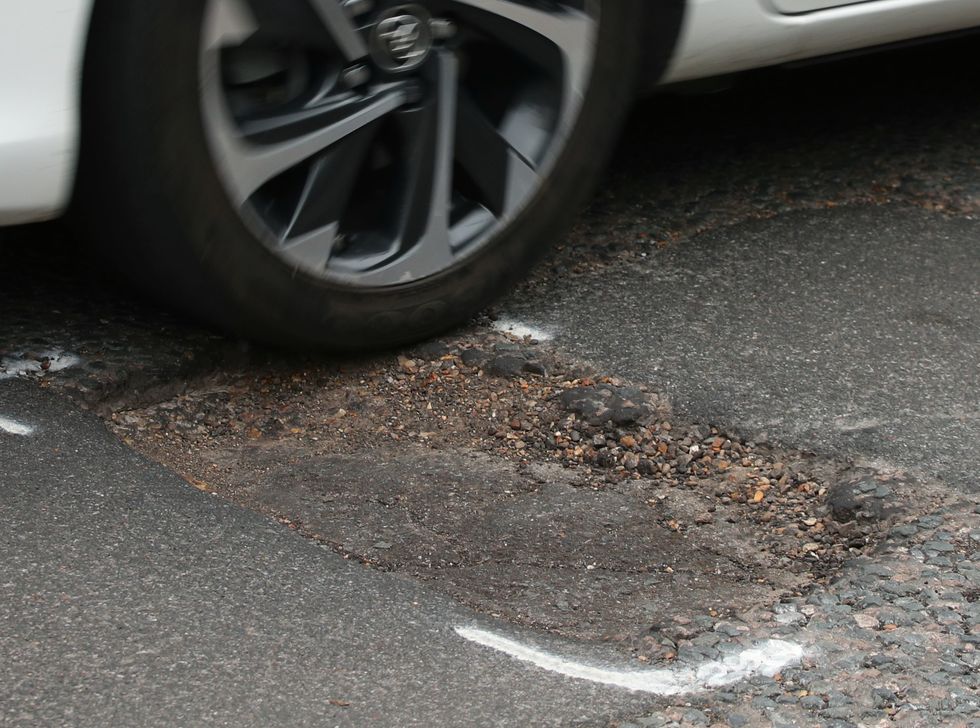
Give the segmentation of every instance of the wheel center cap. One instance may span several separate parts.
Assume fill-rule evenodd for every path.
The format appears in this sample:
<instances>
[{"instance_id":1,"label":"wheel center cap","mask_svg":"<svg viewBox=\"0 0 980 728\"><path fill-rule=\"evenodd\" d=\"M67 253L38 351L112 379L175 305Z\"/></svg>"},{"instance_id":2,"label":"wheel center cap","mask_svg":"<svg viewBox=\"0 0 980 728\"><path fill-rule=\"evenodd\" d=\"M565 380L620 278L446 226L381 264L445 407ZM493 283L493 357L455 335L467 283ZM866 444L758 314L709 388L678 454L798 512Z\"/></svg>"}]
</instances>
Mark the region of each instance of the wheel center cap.
<instances>
[{"instance_id":1,"label":"wheel center cap","mask_svg":"<svg viewBox=\"0 0 980 728\"><path fill-rule=\"evenodd\" d=\"M405 72L418 68L426 59L432 48L431 15L423 8L417 5L405 5L389 9L381 17L371 33L371 50L373 59L382 68L390 72Z\"/></svg>"}]
</instances>

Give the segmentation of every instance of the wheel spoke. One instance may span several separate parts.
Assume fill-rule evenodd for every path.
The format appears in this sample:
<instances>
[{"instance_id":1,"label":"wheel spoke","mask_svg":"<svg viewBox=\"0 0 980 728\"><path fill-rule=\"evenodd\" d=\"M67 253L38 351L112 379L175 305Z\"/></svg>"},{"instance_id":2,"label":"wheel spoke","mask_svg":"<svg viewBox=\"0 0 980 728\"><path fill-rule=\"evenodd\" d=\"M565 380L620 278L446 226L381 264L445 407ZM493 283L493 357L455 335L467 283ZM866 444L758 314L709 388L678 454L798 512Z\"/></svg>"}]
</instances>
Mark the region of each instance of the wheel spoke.
<instances>
[{"instance_id":1,"label":"wheel spoke","mask_svg":"<svg viewBox=\"0 0 980 728\"><path fill-rule=\"evenodd\" d=\"M330 121L323 126L307 133L272 144L260 145L247 140L232 120L222 97L219 70L214 67L204 78L204 99L206 116L210 123L211 139L217 157L227 176L235 201L241 205L266 182L397 109L408 100L407 86L401 84L385 87L368 98L356 98L337 106L324 108ZM292 126L303 126L319 112L315 109L287 115L279 119L269 118L251 124L253 132L264 130L282 131Z\"/></svg>"},{"instance_id":2,"label":"wheel spoke","mask_svg":"<svg viewBox=\"0 0 980 728\"><path fill-rule=\"evenodd\" d=\"M535 169L525 159L514 152L510 150L508 157L506 192L504 212L500 217L507 220L516 215L528 202L531 194L540 183L540 179Z\"/></svg>"},{"instance_id":3,"label":"wheel spoke","mask_svg":"<svg viewBox=\"0 0 980 728\"><path fill-rule=\"evenodd\" d=\"M458 61L453 53L445 51L439 53L434 64L437 93L435 107L427 122L421 123L419 148L432 156L427 160L418 155L410 164L409 197L402 220L397 257L392 261L358 275L358 282L373 285L389 285L429 275L450 265L453 260L450 232L453 156L455 143L458 84Z\"/></svg>"},{"instance_id":4,"label":"wheel spoke","mask_svg":"<svg viewBox=\"0 0 980 728\"><path fill-rule=\"evenodd\" d=\"M204 52L209 54L222 48L244 42L258 30L258 24L247 3L243 0L209 0L205 17L201 41Z\"/></svg>"},{"instance_id":5,"label":"wheel spoke","mask_svg":"<svg viewBox=\"0 0 980 728\"><path fill-rule=\"evenodd\" d=\"M247 18L252 32L260 30L264 38L276 40L281 43L295 43L309 47L334 47L347 62L361 60L368 55L367 44L348 14L340 4L339 0L208 0L210 6L208 12L220 20L218 29L243 25L241 20ZM235 35L212 35L206 38L206 47L233 45Z\"/></svg>"},{"instance_id":6,"label":"wheel spoke","mask_svg":"<svg viewBox=\"0 0 980 728\"><path fill-rule=\"evenodd\" d=\"M518 152L480 109L470 95L464 92L460 94L459 103L456 144L456 158L482 194L481 202L498 218L508 217L514 213L529 191L539 181L534 165Z\"/></svg>"},{"instance_id":7,"label":"wheel spoke","mask_svg":"<svg viewBox=\"0 0 980 728\"><path fill-rule=\"evenodd\" d=\"M417 108L401 111L396 115L405 149L404 195L397 213L396 236L401 249L410 248L424 236L430 225L430 208L435 196L438 156L440 99L436 97L428 100L425 104Z\"/></svg>"},{"instance_id":8,"label":"wheel spoke","mask_svg":"<svg viewBox=\"0 0 980 728\"><path fill-rule=\"evenodd\" d=\"M338 0L309 0L347 62L351 62L368 56L368 50L364 41Z\"/></svg>"},{"instance_id":9,"label":"wheel spoke","mask_svg":"<svg viewBox=\"0 0 980 728\"><path fill-rule=\"evenodd\" d=\"M322 274L335 247L343 214L347 208L357 177L361 170L376 131L376 124L359 131L315 161L309 169L303 189L289 222L282 233L282 253L297 265Z\"/></svg>"},{"instance_id":10,"label":"wheel spoke","mask_svg":"<svg viewBox=\"0 0 980 728\"><path fill-rule=\"evenodd\" d=\"M321 274L328 262L337 241L339 224L333 223L287 241L281 248L282 255L298 267L315 274Z\"/></svg>"},{"instance_id":11,"label":"wheel spoke","mask_svg":"<svg viewBox=\"0 0 980 728\"><path fill-rule=\"evenodd\" d=\"M367 95L351 94L310 107L249 119L240 124L233 120L225 98L220 56L222 48L245 41L256 33L260 25L256 18L269 14L268 0L211 0L208 7L202 40L202 96L210 141L228 182L233 199L240 206L265 183L398 108L408 99L409 85L404 83L375 87ZM317 9L328 28L344 28L356 35L348 17L336 0L316 0ZM274 139L274 143L256 143ZM334 7L339 15L333 19Z\"/></svg>"},{"instance_id":12,"label":"wheel spoke","mask_svg":"<svg viewBox=\"0 0 980 728\"><path fill-rule=\"evenodd\" d=\"M402 102L412 93L413 84L409 82L397 82L373 87L368 93L362 94L350 92L329 97L323 101L297 109L243 119L237 124L243 137L256 144L268 144L296 140L315 132L343 125L350 120L361 120L365 126L376 120L377 107L387 108L390 112L400 104L396 99L401 96ZM380 115L389 112L381 110Z\"/></svg>"},{"instance_id":13,"label":"wheel spoke","mask_svg":"<svg viewBox=\"0 0 980 728\"><path fill-rule=\"evenodd\" d=\"M564 66L564 105L567 111L580 102L585 93L595 44L596 23L590 16L581 11L565 7L548 10L537 8L512 0L452 0L455 6L465 9L473 9L488 14L501 23L501 32L496 32L488 25L483 25L500 40L524 52L530 57L536 57L537 53L526 44L527 31L551 44L560 50Z\"/></svg>"},{"instance_id":14,"label":"wheel spoke","mask_svg":"<svg viewBox=\"0 0 980 728\"><path fill-rule=\"evenodd\" d=\"M228 197L257 237L286 263L316 277L366 288L403 284L438 274L486 243L524 209L553 167L579 112L590 76L598 25L593 0L439 0L430 4L341 0L206 0L200 59L201 111L211 154ZM418 58L417 64L399 63L404 57Z\"/></svg>"}]
</instances>

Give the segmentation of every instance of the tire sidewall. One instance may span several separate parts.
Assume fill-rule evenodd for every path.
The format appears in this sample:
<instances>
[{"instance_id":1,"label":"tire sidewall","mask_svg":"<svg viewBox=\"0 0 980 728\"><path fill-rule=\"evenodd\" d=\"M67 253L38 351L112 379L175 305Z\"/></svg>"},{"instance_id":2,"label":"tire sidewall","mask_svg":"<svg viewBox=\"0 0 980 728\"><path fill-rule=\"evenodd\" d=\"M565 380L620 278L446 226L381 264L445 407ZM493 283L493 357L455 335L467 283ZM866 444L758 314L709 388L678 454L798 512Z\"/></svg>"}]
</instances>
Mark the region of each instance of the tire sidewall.
<instances>
[{"instance_id":1,"label":"tire sidewall","mask_svg":"<svg viewBox=\"0 0 980 728\"><path fill-rule=\"evenodd\" d=\"M173 285L161 280L188 309L250 338L293 346L351 350L403 343L437 333L472 316L529 271L561 235L590 190L632 96L637 52L635 41L639 4L633 0L602 1L594 67L581 112L547 179L516 219L478 250L442 273L408 284L372 290L343 286L295 270L255 236L231 205L212 160L202 120L199 87L199 48L205 3L167 0L114 0L130 5L116 24L128 63L119 75L116 103L117 136L127 144L102 152L117 157L106 161L118 167L113 186L127 209L136 213L128 226L140 260L160 275L177 277Z\"/></svg>"}]
</instances>

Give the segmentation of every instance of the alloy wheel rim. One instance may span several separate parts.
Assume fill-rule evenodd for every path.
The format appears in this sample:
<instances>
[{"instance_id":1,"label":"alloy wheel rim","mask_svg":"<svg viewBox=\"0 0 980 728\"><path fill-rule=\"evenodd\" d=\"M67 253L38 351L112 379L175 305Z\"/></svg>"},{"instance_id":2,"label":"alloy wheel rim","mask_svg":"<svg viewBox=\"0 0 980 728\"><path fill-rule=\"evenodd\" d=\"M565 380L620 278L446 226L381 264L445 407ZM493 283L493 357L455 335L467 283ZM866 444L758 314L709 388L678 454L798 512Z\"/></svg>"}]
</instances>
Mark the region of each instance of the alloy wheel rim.
<instances>
[{"instance_id":1,"label":"alloy wheel rim","mask_svg":"<svg viewBox=\"0 0 980 728\"><path fill-rule=\"evenodd\" d=\"M435 0L428 2L365 0L207 0L201 36L200 69L201 109L208 144L227 197L252 232L287 265L315 278L363 289L405 284L436 275L474 254L522 211L547 178L578 117L592 69L598 19L595 0Z\"/></svg>"}]
</instances>

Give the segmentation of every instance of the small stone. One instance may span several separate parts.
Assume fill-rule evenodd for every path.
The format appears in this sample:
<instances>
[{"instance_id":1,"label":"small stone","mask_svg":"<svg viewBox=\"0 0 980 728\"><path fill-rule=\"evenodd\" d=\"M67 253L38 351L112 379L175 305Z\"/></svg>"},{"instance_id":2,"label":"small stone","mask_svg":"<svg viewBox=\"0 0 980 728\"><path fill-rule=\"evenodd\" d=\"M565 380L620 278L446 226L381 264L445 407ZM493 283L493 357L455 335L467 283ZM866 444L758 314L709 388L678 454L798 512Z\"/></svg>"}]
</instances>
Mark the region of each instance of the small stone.
<instances>
[{"instance_id":1,"label":"small stone","mask_svg":"<svg viewBox=\"0 0 980 728\"><path fill-rule=\"evenodd\" d=\"M802 707L808 710L820 710L824 708L825 704L823 698L817 695L807 695L809 696L802 697L799 702Z\"/></svg>"},{"instance_id":2,"label":"small stone","mask_svg":"<svg viewBox=\"0 0 980 728\"><path fill-rule=\"evenodd\" d=\"M841 523L845 523L855 519L856 512L860 509L860 502L855 496L851 489L847 487L836 487L831 490L827 500L827 504L834 519Z\"/></svg>"},{"instance_id":3,"label":"small stone","mask_svg":"<svg viewBox=\"0 0 980 728\"><path fill-rule=\"evenodd\" d=\"M863 663L865 667L869 667L879 669L894 662L893 658L887 655L877 653L868 656L864 659Z\"/></svg>"},{"instance_id":4,"label":"small stone","mask_svg":"<svg viewBox=\"0 0 980 728\"><path fill-rule=\"evenodd\" d=\"M828 719L821 722L821 728L857 728L857 724L851 721L855 716L855 710L854 706L843 706L845 707L829 708L820 712L821 718Z\"/></svg>"},{"instance_id":5,"label":"small stone","mask_svg":"<svg viewBox=\"0 0 980 728\"><path fill-rule=\"evenodd\" d=\"M901 597L907 597L918 593L919 589L916 585L901 581L886 581L881 584L881 590Z\"/></svg>"},{"instance_id":6,"label":"small stone","mask_svg":"<svg viewBox=\"0 0 980 728\"><path fill-rule=\"evenodd\" d=\"M523 357L512 355L503 355L495 357L490 363L489 372L491 375L503 377L516 377L522 372L526 361Z\"/></svg>"},{"instance_id":7,"label":"small stone","mask_svg":"<svg viewBox=\"0 0 980 728\"><path fill-rule=\"evenodd\" d=\"M522 371L529 374L540 376L545 376L547 373L545 366L541 363L537 361L526 361L522 367Z\"/></svg>"},{"instance_id":8,"label":"small stone","mask_svg":"<svg viewBox=\"0 0 980 728\"><path fill-rule=\"evenodd\" d=\"M862 493L860 487L847 484L840 484L828 490L826 503L834 520L842 524L855 520L859 517L874 520L880 520L884 515L884 509L881 503ZM878 486L872 482L875 488Z\"/></svg>"},{"instance_id":9,"label":"small stone","mask_svg":"<svg viewBox=\"0 0 980 728\"><path fill-rule=\"evenodd\" d=\"M898 701L896 694L892 691L886 688L877 687L872 689L871 694L874 707L880 709L894 706Z\"/></svg>"},{"instance_id":10,"label":"small stone","mask_svg":"<svg viewBox=\"0 0 980 728\"><path fill-rule=\"evenodd\" d=\"M633 406L622 406L614 409L611 414L611 418L612 422L618 425L630 425L636 423L644 413L639 407Z\"/></svg>"},{"instance_id":11,"label":"small stone","mask_svg":"<svg viewBox=\"0 0 980 728\"><path fill-rule=\"evenodd\" d=\"M768 698L760 696L752 699L751 703L753 707L762 710L773 710L778 707L776 702Z\"/></svg>"},{"instance_id":12,"label":"small stone","mask_svg":"<svg viewBox=\"0 0 980 728\"><path fill-rule=\"evenodd\" d=\"M682 715L683 721L692 725L707 726L709 722L708 716L702 711L694 709L687 709Z\"/></svg>"},{"instance_id":13,"label":"small stone","mask_svg":"<svg viewBox=\"0 0 980 728\"><path fill-rule=\"evenodd\" d=\"M790 610L777 613L775 617L775 621L780 624L786 626L804 623L808 620L805 615L795 610Z\"/></svg>"},{"instance_id":14,"label":"small stone","mask_svg":"<svg viewBox=\"0 0 980 728\"><path fill-rule=\"evenodd\" d=\"M730 637L737 637L748 631L748 627L745 625L741 625L723 621L717 623L713 626L713 630Z\"/></svg>"},{"instance_id":15,"label":"small stone","mask_svg":"<svg viewBox=\"0 0 980 728\"><path fill-rule=\"evenodd\" d=\"M373 548L379 550L389 550L392 548L392 544L388 542L383 541L379 541L373 544Z\"/></svg>"},{"instance_id":16,"label":"small stone","mask_svg":"<svg viewBox=\"0 0 980 728\"><path fill-rule=\"evenodd\" d=\"M863 613L853 615L853 618L856 624L863 629L876 629L879 627L880 623L877 617Z\"/></svg>"},{"instance_id":17,"label":"small stone","mask_svg":"<svg viewBox=\"0 0 980 728\"><path fill-rule=\"evenodd\" d=\"M437 341L431 341L422 344L415 348L414 353L420 357L428 361L435 361L439 359L450 352L450 348L446 343Z\"/></svg>"},{"instance_id":18,"label":"small stone","mask_svg":"<svg viewBox=\"0 0 980 728\"><path fill-rule=\"evenodd\" d=\"M479 349L466 349L460 353L461 362L468 367L481 367L487 360L489 358L487 353Z\"/></svg>"}]
</instances>

